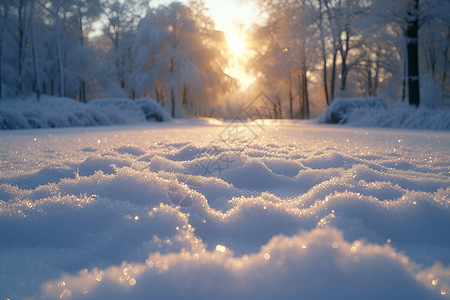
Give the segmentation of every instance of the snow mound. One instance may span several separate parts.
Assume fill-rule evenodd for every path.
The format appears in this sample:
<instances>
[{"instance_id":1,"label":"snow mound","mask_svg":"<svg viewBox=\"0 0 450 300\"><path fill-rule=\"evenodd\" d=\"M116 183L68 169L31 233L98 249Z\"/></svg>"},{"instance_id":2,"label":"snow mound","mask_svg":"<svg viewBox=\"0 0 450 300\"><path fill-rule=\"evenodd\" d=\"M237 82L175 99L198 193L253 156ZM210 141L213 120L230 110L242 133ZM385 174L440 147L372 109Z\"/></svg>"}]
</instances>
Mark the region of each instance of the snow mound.
<instances>
[{"instance_id":1,"label":"snow mound","mask_svg":"<svg viewBox=\"0 0 450 300\"><path fill-rule=\"evenodd\" d=\"M351 242L346 241L337 229L317 229L310 232L302 232L291 237L280 235L273 238L257 252L250 255L235 257L230 249L221 245L210 251L202 249L191 249L168 255L158 253L150 255L143 263L124 263L104 270L95 269L82 271L75 275L64 275L60 280L47 283L44 287L46 295L43 299L54 299L69 292L73 299L118 299L122 297L136 299L145 299L150 291L163 299L212 299L251 299L298 299L299 295L307 299L357 299L361 294L366 299L385 299L387 295L403 295L411 299L439 299L432 292L416 284L415 271L416 267L407 257L388 246L375 245L358 240ZM436 276L444 275L442 268L436 267ZM425 276L417 272L417 277ZM171 288L161 289L163 285Z\"/></svg>"},{"instance_id":2,"label":"snow mound","mask_svg":"<svg viewBox=\"0 0 450 300\"><path fill-rule=\"evenodd\" d=\"M147 120L155 120L159 122L166 121L171 121L172 119L170 115L166 112L162 106L153 99L147 98L143 98L135 100L135 102L141 109L144 113Z\"/></svg>"},{"instance_id":3,"label":"snow mound","mask_svg":"<svg viewBox=\"0 0 450 300\"><path fill-rule=\"evenodd\" d=\"M394 128L431 130L450 130L450 110L445 108L443 109L432 109L422 106L418 108L405 104L398 104L391 108L386 108L382 99L374 98L352 99L339 98L334 100L323 115L318 119L319 123L342 124L359 127L371 127Z\"/></svg>"},{"instance_id":4,"label":"snow mound","mask_svg":"<svg viewBox=\"0 0 450 300\"><path fill-rule=\"evenodd\" d=\"M57 127L70 127L123 124L146 122L146 120L167 121L172 119L157 102L151 99L141 99L134 101L127 99L116 98L100 99L94 100L86 104L67 98L60 98L47 96L43 96L39 102L32 98L25 100L11 99L0 102L0 129L50 128Z\"/></svg>"},{"instance_id":5,"label":"snow mound","mask_svg":"<svg viewBox=\"0 0 450 300\"><path fill-rule=\"evenodd\" d=\"M386 108L383 100L378 98L352 99L341 98L337 98L328 106L326 111L318 121L323 123L338 124L343 124L347 123L352 120L351 118L355 112L360 110L364 111L371 110L382 110Z\"/></svg>"},{"instance_id":6,"label":"snow mound","mask_svg":"<svg viewBox=\"0 0 450 300\"><path fill-rule=\"evenodd\" d=\"M94 128L90 130L52 130L0 131L0 299L147 299L152 296L159 299L325 299L376 299L450 299L450 172L449 133L344 128L292 123L267 124L263 131L252 130L257 136L243 148L234 143L224 143L222 137L229 124L180 126L173 122L157 127ZM249 130L249 124L242 124L240 130Z\"/></svg>"}]
</instances>

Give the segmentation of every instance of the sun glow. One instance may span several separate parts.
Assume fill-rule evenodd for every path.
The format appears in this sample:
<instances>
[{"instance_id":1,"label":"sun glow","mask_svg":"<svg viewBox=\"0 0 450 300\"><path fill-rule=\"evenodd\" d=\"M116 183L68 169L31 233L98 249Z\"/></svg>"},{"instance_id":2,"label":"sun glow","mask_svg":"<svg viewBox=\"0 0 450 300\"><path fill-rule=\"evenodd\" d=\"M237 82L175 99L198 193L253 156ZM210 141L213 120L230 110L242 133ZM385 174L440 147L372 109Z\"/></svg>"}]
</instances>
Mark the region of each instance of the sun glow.
<instances>
[{"instance_id":1,"label":"sun glow","mask_svg":"<svg viewBox=\"0 0 450 300\"><path fill-rule=\"evenodd\" d=\"M245 39L242 34L237 34L230 32L226 32L226 40L230 51L229 53L230 65L226 68L226 73L239 81L240 89L244 90L256 79L248 73L245 67L244 67L249 57L249 54L246 48L246 44Z\"/></svg>"},{"instance_id":2,"label":"sun glow","mask_svg":"<svg viewBox=\"0 0 450 300\"><path fill-rule=\"evenodd\" d=\"M234 55L242 55L245 51L245 42L241 39L235 35L231 34L228 34L227 37L227 41L229 45L230 49Z\"/></svg>"}]
</instances>

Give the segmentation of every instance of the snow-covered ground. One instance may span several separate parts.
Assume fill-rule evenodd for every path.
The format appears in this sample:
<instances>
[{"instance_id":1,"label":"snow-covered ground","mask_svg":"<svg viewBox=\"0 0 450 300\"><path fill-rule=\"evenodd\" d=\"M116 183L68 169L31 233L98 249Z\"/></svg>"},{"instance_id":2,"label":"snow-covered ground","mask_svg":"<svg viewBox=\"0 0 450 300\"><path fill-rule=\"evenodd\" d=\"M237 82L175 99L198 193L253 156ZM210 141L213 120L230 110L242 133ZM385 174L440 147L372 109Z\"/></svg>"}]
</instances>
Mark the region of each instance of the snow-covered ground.
<instances>
[{"instance_id":1,"label":"snow-covered ground","mask_svg":"<svg viewBox=\"0 0 450 300\"><path fill-rule=\"evenodd\" d=\"M266 122L210 124L205 120L104 127L0 131L0 299L332 299L450 299L450 132L364 129L318 125L306 122Z\"/></svg>"}]
</instances>

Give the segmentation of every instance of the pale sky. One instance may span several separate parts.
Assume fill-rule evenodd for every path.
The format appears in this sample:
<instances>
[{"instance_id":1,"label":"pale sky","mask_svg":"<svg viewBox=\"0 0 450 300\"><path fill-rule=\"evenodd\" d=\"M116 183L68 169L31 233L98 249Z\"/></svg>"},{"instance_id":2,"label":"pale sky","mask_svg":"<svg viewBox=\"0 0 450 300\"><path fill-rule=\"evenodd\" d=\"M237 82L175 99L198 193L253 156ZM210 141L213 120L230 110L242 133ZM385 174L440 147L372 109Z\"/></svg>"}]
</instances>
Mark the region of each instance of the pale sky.
<instances>
[{"instance_id":1,"label":"pale sky","mask_svg":"<svg viewBox=\"0 0 450 300\"><path fill-rule=\"evenodd\" d=\"M249 27L252 23L262 23L263 21L257 5L256 6L255 1L247 0L248 1L237 0L204 0L205 4L209 9L209 14L216 24L216 29L223 31L229 34L239 34L239 25L243 25L244 29ZM167 4L174 1L168 0L153 0L150 4L156 5L163 4ZM188 0L181 0L180 2L188 4Z\"/></svg>"}]
</instances>

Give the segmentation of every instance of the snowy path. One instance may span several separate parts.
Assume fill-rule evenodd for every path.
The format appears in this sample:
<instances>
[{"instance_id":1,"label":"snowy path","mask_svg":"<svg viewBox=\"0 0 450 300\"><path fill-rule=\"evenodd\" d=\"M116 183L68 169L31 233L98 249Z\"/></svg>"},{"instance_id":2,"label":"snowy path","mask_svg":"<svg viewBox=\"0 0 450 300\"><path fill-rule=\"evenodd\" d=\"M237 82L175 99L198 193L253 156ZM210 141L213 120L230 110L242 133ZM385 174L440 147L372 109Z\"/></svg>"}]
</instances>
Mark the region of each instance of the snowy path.
<instances>
[{"instance_id":1,"label":"snowy path","mask_svg":"<svg viewBox=\"0 0 450 300\"><path fill-rule=\"evenodd\" d=\"M13 131L0 131L0 299L56 299L300 299L450 299L450 133L382 130L333 127L296 122L209 125L191 121L178 124L156 124L115 127Z\"/></svg>"}]
</instances>

